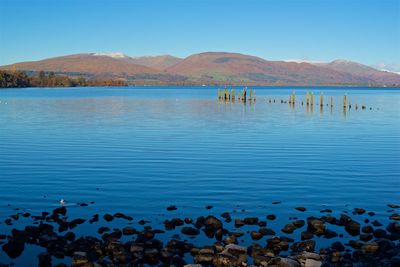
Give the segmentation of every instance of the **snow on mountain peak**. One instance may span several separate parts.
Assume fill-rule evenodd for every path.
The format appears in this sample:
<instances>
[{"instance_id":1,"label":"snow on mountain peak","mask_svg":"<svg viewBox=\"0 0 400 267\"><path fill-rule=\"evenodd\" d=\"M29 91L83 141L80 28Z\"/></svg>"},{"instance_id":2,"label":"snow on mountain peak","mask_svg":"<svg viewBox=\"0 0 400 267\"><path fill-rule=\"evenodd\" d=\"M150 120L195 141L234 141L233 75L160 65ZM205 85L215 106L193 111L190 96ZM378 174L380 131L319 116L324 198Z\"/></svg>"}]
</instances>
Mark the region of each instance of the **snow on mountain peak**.
<instances>
[{"instance_id":1,"label":"snow on mountain peak","mask_svg":"<svg viewBox=\"0 0 400 267\"><path fill-rule=\"evenodd\" d=\"M120 52L112 52L108 53L95 53L92 55L97 56L107 56L113 58L124 58L129 57L124 54Z\"/></svg>"}]
</instances>

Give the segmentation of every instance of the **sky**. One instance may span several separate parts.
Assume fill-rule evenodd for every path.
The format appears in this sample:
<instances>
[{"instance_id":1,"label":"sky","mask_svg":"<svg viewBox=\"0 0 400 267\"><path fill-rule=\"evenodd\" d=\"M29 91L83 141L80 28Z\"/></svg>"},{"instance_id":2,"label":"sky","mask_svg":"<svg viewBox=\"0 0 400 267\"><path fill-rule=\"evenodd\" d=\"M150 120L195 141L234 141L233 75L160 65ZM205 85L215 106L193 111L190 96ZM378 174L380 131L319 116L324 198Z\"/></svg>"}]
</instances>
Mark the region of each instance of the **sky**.
<instances>
[{"instance_id":1,"label":"sky","mask_svg":"<svg viewBox=\"0 0 400 267\"><path fill-rule=\"evenodd\" d=\"M70 54L92 52L121 52L131 56L169 54L180 57L185 57L195 53L211 51L237 52L261 57L268 60L295 60L328 61L343 59L400 71L400 0L245 0L78 0L0 0L0 65L24 61L29 61Z\"/></svg>"}]
</instances>

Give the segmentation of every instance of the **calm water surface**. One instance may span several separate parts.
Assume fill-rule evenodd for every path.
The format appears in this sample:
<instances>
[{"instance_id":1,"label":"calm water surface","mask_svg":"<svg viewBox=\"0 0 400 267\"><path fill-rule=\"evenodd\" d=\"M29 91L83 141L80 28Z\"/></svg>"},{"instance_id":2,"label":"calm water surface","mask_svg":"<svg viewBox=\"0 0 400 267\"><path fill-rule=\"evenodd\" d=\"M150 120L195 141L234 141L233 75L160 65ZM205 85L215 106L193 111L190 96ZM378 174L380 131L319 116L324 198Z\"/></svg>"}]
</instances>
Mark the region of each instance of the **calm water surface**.
<instances>
[{"instance_id":1,"label":"calm water surface","mask_svg":"<svg viewBox=\"0 0 400 267\"><path fill-rule=\"evenodd\" d=\"M298 215L293 207L306 206L308 215L317 214L325 206L339 212L359 207L377 211L377 218L387 218L387 203L400 203L400 90L380 88L334 88L315 88L315 102L319 103L319 93L324 92L326 104L329 96L333 96L334 108L324 107L321 113L319 106L309 111L298 102L305 99L305 89L296 88L296 107L280 103L280 99L287 100L293 88L257 88L257 103L244 105L240 103L219 103L216 98L217 88L69 88L65 89L20 89L0 90L0 216L2 220L17 208L38 212L58 207L61 198L66 200L73 216L87 216L97 212L124 212L138 219L162 220L168 205L175 204L178 208L174 216L195 216L237 209L240 214L263 216L272 212L283 218ZM353 105L352 109L344 113L341 102L344 92ZM367 106L367 110L354 109L354 103ZM76 203L96 202L86 207L78 207ZM214 205L213 210L205 212L205 205ZM280 205L272 205L272 201L281 201ZM265 101L276 98L276 104Z\"/></svg>"}]
</instances>

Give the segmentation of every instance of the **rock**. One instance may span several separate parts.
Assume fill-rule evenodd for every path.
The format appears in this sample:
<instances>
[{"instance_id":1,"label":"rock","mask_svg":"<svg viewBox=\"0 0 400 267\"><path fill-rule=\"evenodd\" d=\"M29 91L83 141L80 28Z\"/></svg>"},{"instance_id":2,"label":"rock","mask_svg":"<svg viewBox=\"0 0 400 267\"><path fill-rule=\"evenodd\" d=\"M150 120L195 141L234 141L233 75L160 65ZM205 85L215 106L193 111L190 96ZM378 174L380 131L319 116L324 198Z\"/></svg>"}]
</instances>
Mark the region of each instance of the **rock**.
<instances>
[{"instance_id":1,"label":"rock","mask_svg":"<svg viewBox=\"0 0 400 267\"><path fill-rule=\"evenodd\" d=\"M246 248L238 246L238 245L231 244L226 246L224 250L216 255L213 261L214 266L219 267L240 266L241 266L247 262L247 252Z\"/></svg>"},{"instance_id":2,"label":"rock","mask_svg":"<svg viewBox=\"0 0 400 267\"><path fill-rule=\"evenodd\" d=\"M57 215L61 214L59 215L65 216L67 212L67 211L66 207L62 206L62 207L57 208L52 211L53 214Z\"/></svg>"},{"instance_id":3,"label":"rock","mask_svg":"<svg viewBox=\"0 0 400 267\"><path fill-rule=\"evenodd\" d=\"M378 221L376 220L375 219L372 223L373 226L377 227L384 226Z\"/></svg>"},{"instance_id":4,"label":"rock","mask_svg":"<svg viewBox=\"0 0 400 267\"><path fill-rule=\"evenodd\" d=\"M391 220L400 220L400 214L395 214L397 213L393 214L389 217Z\"/></svg>"},{"instance_id":5,"label":"rock","mask_svg":"<svg viewBox=\"0 0 400 267\"><path fill-rule=\"evenodd\" d=\"M52 262L51 255L49 253L45 252L42 252L44 253L40 253L37 257L38 257L38 266L41 267L52 267Z\"/></svg>"},{"instance_id":6,"label":"rock","mask_svg":"<svg viewBox=\"0 0 400 267\"><path fill-rule=\"evenodd\" d=\"M72 267L86 267L89 262L88 258L87 257L87 253L85 252L74 252L72 259Z\"/></svg>"},{"instance_id":7,"label":"rock","mask_svg":"<svg viewBox=\"0 0 400 267\"><path fill-rule=\"evenodd\" d=\"M366 225L367 226L363 226L361 230L363 233L372 233L374 230L372 226Z\"/></svg>"},{"instance_id":8,"label":"rock","mask_svg":"<svg viewBox=\"0 0 400 267\"><path fill-rule=\"evenodd\" d=\"M296 231L296 226L292 223L288 223L288 225L287 223L281 231L285 233L289 233L289 234L294 232L295 229Z\"/></svg>"},{"instance_id":9,"label":"rock","mask_svg":"<svg viewBox=\"0 0 400 267\"><path fill-rule=\"evenodd\" d=\"M272 214L268 215L265 217L269 220L275 220L276 219L276 215Z\"/></svg>"},{"instance_id":10,"label":"rock","mask_svg":"<svg viewBox=\"0 0 400 267\"><path fill-rule=\"evenodd\" d=\"M289 247L295 252L302 252L304 251L313 252L315 248L316 242L313 240L306 240L308 241L296 242L292 245Z\"/></svg>"},{"instance_id":11,"label":"rock","mask_svg":"<svg viewBox=\"0 0 400 267\"><path fill-rule=\"evenodd\" d=\"M106 232L110 231L110 228L106 227L101 227L98 229L98 233L100 234L104 234L102 233Z\"/></svg>"},{"instance_id":12,"label":"rock","mask_svg":"<svg viewBox=\"0 0 400 267\"><path fill-rule=\"evenodd\" d=\"M375 229L373 233L374 237L377 238L386 238L387 236L387 232L385 230L381 229Z\"/></svg>"},{"instance_id":13,"label":"rock","mask_svg":"<svg viewBox=\"0 0 400 267\"><path fill-rule=\"evenodd\" d=\"M24 250L24 242L20 240L12 239L11 239L5 244L4 244L2 248L5 253L12 259L14 259L20 256Z\"/></svg>"},{"instance_id":14,"label":"rock","mask_svg":"<svg viewBox=\"0 0 400 267\"><path fill-rule=\"evenodd\" d=\"M186 235L194 236L199 234L200 232L197 228L189 227L183 227L181 230L182 233Z\"/></svg>"},{"instance_id":15,"label":"rock","mask_svg":"<svg viewBox=\"0 0 400 267\"><path fill-rule=\"evenodd\" d=\"M202 267L202 265L200 264L188 264L186 265L182 266L184 267Z\"/></svg>"},{"instance_id":16,"label":"rock","mask_svg":"<svg viewBox=\"0 0 400 267\"><path fill-rule=\"evenodd\" d=\"M323 213L330 213L334 212L330 209L324 209L319 212Z\"/></svg>"},{"instance_id":17,"label":"rock","mask_svg":"<svg viewBox=\"0 0 400 267\"><path fill-rule=\"evenodd\" d=\"M343 252L345 249L344 245L341 242L337 241L331 244L331 248L337 251Z\"/></svg>"},{"instance_id":18,"label":"rock","mask_svg":"<svg viewBox=\"0 0 400 267\"><path fill-rule=\"evenodd\" d=\"M200 249L198 253L195 257L194 259L196 264L211 264L213 261L214 257L214 253L215 253L213 249L208 247L206 247L201 249Z\"/></svg>"},{"instance_id":19,"label":"rock","mask_svg":"<svg viewBox=\"0 0 400 267\"><path fill-rule=\"evenodd\" d=\"M132 235L136 233L137 232L136 229L135 229L131 227L127 226L128 227L124 227L122 230L122 234L125 235Z\"/></svg>"},{"instance_id":20,"label":"rock","mask_svg":"<svg viewBox=\"0 0 400 267\"><path fill-rule=\"evenodd\" d=\"M339 235L335 232L329 229L326 229L324 235L323 234L324 238L329 239L333 238L338 236Z\"/></svg>"},{"instance_id":21,"label":"rock","mask_svg":"<svg viewBox=\"0 0 400 267\"><path fill-rule=\"evenodd\" d=\"M304 207L296 207L295 209L302 212L306 211L306 208Z\"/></svg>"},{"instance_id":22,"label":"rock","mask_svg":"<svg viewBox=\"0 0 400 267\"><path fill-rule=\"evenodd\" d=\"M303 231L301 234L301 240L304 240L302 241L312 239L313 237L314 236L312 232L308 231Z\"/></svg>"},{"instance_id":23,"label":"rock","mask_svg":"<svg viewBox=\"0 0 400 267\"><path fill-rule=\"evenodd\" d=\"M300 267L300 263L294 259L281 257L276 257L278 258L273 258L268 264L268 266L288 267Z\"/></svg>"},{"instance_id":24,"label":"rock","mask_svg":"<svg viewBox=\"0 0 400 267\"><path fill-rule=\"evenodd\" d=\"M259 219L256 217L248 217L244 219L243 222L247 225L254 225L258 224Z\"/></svg>"},{"instance_id":25,"label":"rock","mask_svg":"<svg viewBox=\"0 0 400 267\"><path fill-rule=\"evenodd\" d=\"M193 219L191 218L185 218L184 221L186 224L192 224L193 223Z\"/></svg>"},{"instance_id":26,"label":"rock","mask_svg":"<svg viewBox=\"0 0 400 267\"><path fill-rule=\"evenodd\" d=\"M272 202L273 205L280 204L282 202L280 201L276 201Z\"/></svg>"},{"instance_id":27,"label":"rock","mask_svg":"<svg viewBox=\"0 0 400 267\"><path fill-rule=\"evenodd\" d=\"M250 234L252 239L255 240L260 240L263 236L263 234L259 232L255 231L251 231L251 232Z\"/></svg>"},{"instance_id":28,"label":"rock","mask_svg":"<svg viewBox=\"0 0 400 267\"><path fill-rule=\"evenodd\" d=\"M308 219L308 226L307 230L317 235L323 235L325 231L326 227L324 222L322 220L311 218L312 219Z\"/></svg>"},{"instance_id":29,"label":"rock","mask_svg":"<svg viewBox=\"0 0 400 267\"><path fill-rule=\"evenodd\" d=\"M245 225L244 221L240 219L235 219L235 223L234 221L235 225L236 229L237 228L241 227Z\"/></svg>"},{"instance_id":30,"label":"rock","mask_svg":"<svg viewBox=\"0 0 400 267\"><path fill-rule=\"evenodd\" d=\"M367 211L365 209L361 208L354 208L354 214L361 215L365 213Z\"/></svg>"},{"instance_id":31,"label":"rock","mask_svg":"<svg viewBox=\"0 0 400 267\"><path fill-rule=\"evenodd\" d=\"M273 230L269 228L260 228L259 231L261 234L265 236L266 235L276 235L276 232Z\"/></svg>"},{"instance_id":32,"label":"rock","mask_svg":"<svg viewBox=\"0 0 400 267\"><path fill-rule=\"evenodd\" d=\"M322 262L314 259L306 259L304 267L318 267L322 266Z\"/></svg>"},{"instance_id":33,"label":"rock","mask_svg":"<svg viewBox=\"0 0 400 267\"><path fill-rule=\"evenodd\" d=\"M394 267L400 266L400 255L396 255L398 256L393 256L390 261L391 262L391 266Z\"/></svg>"},{"instance_id":34,"label":"rock","mask_svg":"<svg viewBox=\"0 0 400 267\"><path fill-rule=\"evenodd\" d=\"M109 222L113 220L115 218L110 214L105 214L103 217L105 221Z\"/></svg>"},{"instance_id":35,"label":"rock","mask_svg":"<svg viewBox=\"0 0 400 267\"><path fill-rule=\"evenodd\" d=\"M360 240L366 242L367 242L373 239L373 235L369 234L361 234L360 236Z\"/></svg>"},{"instance_id":36,"label":"rock","mask_svg":"<svg viewBox=\"0 0 400 267\"><path fill-rule=\"evenodd\" d=\"M293 223L293 224L297 229L303 227L305 225L305 221L303 220L295 220Z\"/></svg>"},{"instance_id":37,"label":"rock","mask_svg":"<svg viewBox=\"0 0 400 267\"><path fill-rule=\"evenodd\" d=\"M223 225L221 221L215 217L213 216L207 216L205 221L204 224L207 230L208 229L215 230L215 231L222 228Z\"/></svg>"},{"instance_id":38,"label":"rock","mask_svg":"<svg viewBox=\"0 0 400 267\"><path fill-rule=\"evenodd\" d=\"M211 205L209 205L205 207L208 211L209 210L213 208L213 206Z\"/></svg>"},{"instance_id":39,"label":"rock","mask_svg":"<svg viewBox=\"0 0 400 267\"><path fill-rule=\"evenodd\" d=\"M167 209L166 207L167 211L172 211L177 210L177 207L174 205L170 205L172 206L168 206Z\"/></svg>"},{"instance_id":40,"label":"rock","mask_svg":"<svg viewBox=\"0 0 400 267\"><path fill-rule=\"evenodd\" d=\"M394 204L388 204L388 208L389 207L393 209L395 209L400 208L400 205Z\"/></svg>"},{"instance_id":41,"label":"rock","mask_svg":"<svg viewBox=\"0 0 400 267\"><path fill-rule=\"evenodd\" d=\"M386 228L390 233L395 234L400 234L400 223L396 222L391 222L391 224L390 222Z\"/></svg>"},{"instance_id":42,"label":"rock","mask_svg":"<svg viewBox=\"0 0 400 267\"><path fill-rule=\"evenodd\" d=\"M360 234L360 224L352 219L345 224L345 228L346 232L353 236L356 236Z\"/></svg>"},{"instance_id":43,"label":"rock","mask_svg":"<svg viewBox=\"0 0 400 267\"><path fill-rule=\"evenodd\" d=\"M267 222L265 221L259 221L258 224L258 226L262 227L266 227L267 226Z\"/></svg>"},{"instance_id":44,"label":"rock","mask_svg":"<svg viewBox=\"0 0 400 267\"><path fill-rule=\"evenodd\" d=\"M361 251L362 249L362 252L366 254L367 253L372 253L376 252L379 248L379 247L378 243L374 242L370 243L368 243L362 246Z\"/></svg>"},{"instance_id":45,"label":"rock","mask_svg":"<svg viewBox=\"0 0 400 267\"><path fill-rule=\"evenodd\" d=\"M133 219L133 217L126 215L122 213L118 212L119 213L115 213L113 216L116 218L120 218L128 220L128 221L132 221Z\"/></svg>"},{"instance_id":46,"label":"rock","mask_svg":"<svg viewBox=\"0 0 400 267\"><path fill-rule=\"evenodd\" d=\"M159 250L158 252L157 248L145 248L144 253L144 258L145 262L151 265L156 265L159 261Z\"/></svg>"}]
</instances>

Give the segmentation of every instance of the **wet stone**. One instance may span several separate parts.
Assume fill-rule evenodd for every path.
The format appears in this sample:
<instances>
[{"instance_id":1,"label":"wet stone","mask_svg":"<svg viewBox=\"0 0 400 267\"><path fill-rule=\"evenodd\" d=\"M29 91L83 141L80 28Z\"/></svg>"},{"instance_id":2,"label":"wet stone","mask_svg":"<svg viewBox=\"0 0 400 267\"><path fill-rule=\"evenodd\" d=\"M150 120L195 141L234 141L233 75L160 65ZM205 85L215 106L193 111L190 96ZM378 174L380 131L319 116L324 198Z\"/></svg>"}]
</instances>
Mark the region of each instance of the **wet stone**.
<instances>
[{"instance_id":1,"label":"wet stone","mask_svg":"<svg viewBox=\"0 0 400 267\"><path fill-rule=\"evenodd\" d=\"M270 214L265 217L269 220L273 220L272 221L276 219L276 215L272 214Z\"/></svg>"},{"instance_id":2,"label":"wet stone","mask_svg":"<svg viewBox=\"0 0 400 267\"><path fill-rule=\"evenodd\" d=\"M314 236L312 232L308 231L305 231L301 232L301 240L308 240L313 238Z\"/></svg>"},{"instance_id":3,"label":"wet stone","mask_svg":"<svg viewBox=\"0 0 400 267\"><path fill-rule=\"evenodd\" d=\"M315 248L316 242L313 240L306 240L308 241L296 242L290 247L294 252L302 252L304 251L313 252Z\"/></svg>"},{"instance_id":4,"label":"wet stone","mask_svg":"<svg viewBox=\"0 0 400 267\"><path fill-rule=\"evenodd\" d=\"M12 239L11 239L5 244L4 244L2 248L5 253L12 259L14 259L20 256L24 250L24 242L20 240Z\"/></svg>"},{"instance_id":5,"label":"wet stone","mask_svg":"<svg viewBox=\"0 0 400 267\"><path fill-rule=\"evenodd\" d=\"M105 221L109 222L113 220L115 218L110 214L105 214L103 217Z\"/></svg>"},{"instance_id":6,"label":"wet stone","mask_svg":"<svg viewBox=\"0 0 400 267\"><path fill-rule=\"evenodd\" d=\"M245 225L244 221L240 219L235 219L235 223L234 221L235 225L236 229L237 228L241 227Z\"/></svg>"},{"instance_id":7,"label":"wet stone","mask_svg":"<svg viewBox=\"0 0 400 267\"><path fill-rule=\"evenodd\" d=\"M200 232L197 228L189 227L183 227L181 230L182 233L186 235L193 236L200 234Z\"/></svg>"},{"instance_id":8,"label":"wet stone","mask_svg":"<svg viewBox=\"0 0 400 267\"><path fill-rule=\"evenodd\" d=\"M285 233L289 233L289 234L294 232L295 229L296 231L296 227L293 223L289 223L285 225L281 231Z\"/></svg>"},{"instance_id":9,"label":"wet stone","mask_svg":"<svg viewBox=\"0 0 400 267\"><path fill-rule=\"evenodd\" d=\"M365 213L367 211L365 209L361 208L354 208L354 214L361 215Z\"/></svg>"},{"instance_id":10,"label":"wet stone","mask_svg":"<svg viewBox=\"0 0 400 267\"><path fill-rule=\"evenodd\" d=\"M400 220L400 214L394 213L396 214L392 214L389 218L392 220Z\"/></svg>"},{"instance_id":11,"label":"wet stone","mask_svg":"<svg viewBox=\"0 0 400 267\"><path fill-rule=\"evenodd\" d=\"M250 234L252 239L255 240L260 240L263 236L263 234L259 232L255 231L251 231L251 232Z\"/></svg>"},{"instance_id":12,"label":"wet stone","mask_svg":"<svg viewBox=\"0 0 400 267\"><path fill-rule=\"evenodd\" d=\"M177 210L177 207L174 205L170 205L172 206L168 206L167 209L166 207L167 211L172 211Z\"/></svg>"},{"instance_id":13,"label":"wet stone","mask_svg":"<svg viewBox=\"0 0 400 267\"><path fill-rule=\"evenodd\" d=\"M360 240L366 242L367 242L373 239L373 235L371 234L361 234L360 236Z\"/></svg>"},{"instance_id":14,"label":"wet stone","mask_svg":"<svg viewBox=\"0 0 400 267\"><path fill-rule=\"evenodd\" d=\"M296 207L295 209L299 211L304 212L306 211L306 208L304 207Z\"/></svg>"},{"instance_id":15,"label":"wet stone","mask_svg":"<svg viewBox=\"0 0 400 267\"><path fill-rule=\"evenodd\" d=\"M345 249L345 247L341 242L337 241L333 243L332 242L331 247L332 249L338 251L343 252Z\"/></svg>"},{"instance_id":16,"label":"wet stone","mask_svg":"<svg viewBox=\"0 0 400 267\"><path fill-rule=\"evenodd\" d=\"M258 224L258 220L260 220L256 217L246 217L248 218L244 218L243 222L247 225L256 225Z\"/></svg>"},{"instance_id":17,"label":"wet stone","mask_svg":"<svg viewBox=\"0 0 400 267\"><path fill-rule=\"evenodd\" d=\"M276 235L276 233L273 229L267 228L260 228L259 231L261 234L265 236L266 235L272 235L272 236Z\"/></svg>"},{"instance_id":18,"label":"wet stone","mask_svg":"<svg viewBox=\"0 0 400 267\"><path fill-rule=\"evenodd\" d=\"M132 227L126 226L128 227L124 227L122 230L122 234L125 235L132 235L136 233L137 232L136 229L135 229Z\"/></svg>"}]
</instances>

